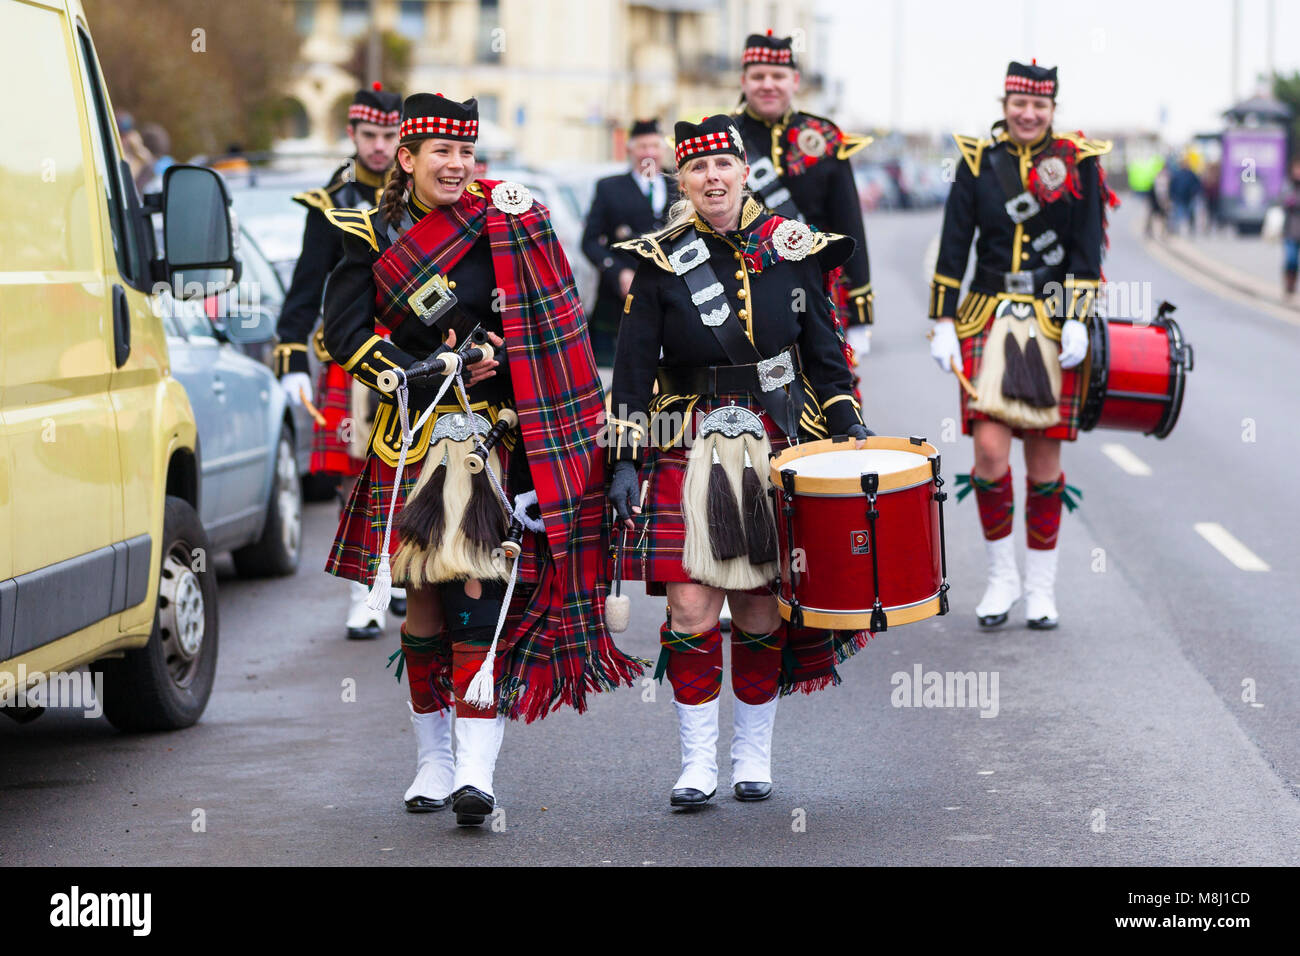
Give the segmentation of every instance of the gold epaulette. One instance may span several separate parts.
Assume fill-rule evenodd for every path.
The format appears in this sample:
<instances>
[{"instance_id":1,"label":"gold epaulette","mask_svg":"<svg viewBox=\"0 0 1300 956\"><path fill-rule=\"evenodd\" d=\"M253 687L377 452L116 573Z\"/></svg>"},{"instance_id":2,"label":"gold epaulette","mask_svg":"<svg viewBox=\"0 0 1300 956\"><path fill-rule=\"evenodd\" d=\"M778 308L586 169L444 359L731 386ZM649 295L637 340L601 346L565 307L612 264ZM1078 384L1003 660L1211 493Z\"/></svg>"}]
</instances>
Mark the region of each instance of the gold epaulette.
<instances>
[{"instance_id":1,"label":"gold epaulette","mask_svg":"<svg viewBox=\"0 0 1300 956\"><path fill-rule=\"evenodd\" d=\"M1077 159L1082 160L1090 157L1103 155L1111 151L1114 144L1110 141L1086 138L1079 132L1064 132L1056 135L1057 139L1067 140L1075 146L1078 152Z\"/></svg>"},{"instance_id":2,"label":"gold epaulette","mask_svg":"<svg viewBox=\"0 0 1300 956\"><path fill-rule=\"evenodd\" d=\"M325 210L326 218L334 225L345 232L363 239L369 244L372 250L378 251L378 244L373 222L373 217L378 210L373 208L368 210L350 209L332 209Z\"/></svg>"},{"instance_id":3,"label":"gold epaulette","mask_svg":"<svg viewBox=\"0 0 1300 956\"><path fill-rule=\"evenodd\" d=\"M865 135L843 134L843 140L837 151L837 159L846 159L875 141L873 137Z\"/></svg>"},{"instance_id":4,"label":"gold epaulette","mask_svg":"<svg viewBox=\"0 0 1300 956\"><path fill-rule=\"evenodd\" d=\"M293 195L293 200L308 208L315 208L324 212L336 207L329 192L322 187Z\"/></svg>"},{"instance_id":5,"label":"gold epaulette","mask_svg":"<svg viewBox=\"0 0 1300 956\"><path fill-rule=\"evenodd\" d=\"M985 148L992 144L991 140L972 137L954 133L953 136L963 159L973 175L978 177L982 155Z\"/></svg>"},{"instance_id":6,"label":"gold epaulette","mask_svg":"<svg viewBox=\"0 0 1300 956\"><path fill-rule=\"evenodd\" d=\"M665 271L674 272L668 258L668 253L661 245L668 240L674 239L686 229L691 227L692 221L687 221L652 233L615 243L613 248L630 252L655 264Z\"/></svg>"}]
</instances>

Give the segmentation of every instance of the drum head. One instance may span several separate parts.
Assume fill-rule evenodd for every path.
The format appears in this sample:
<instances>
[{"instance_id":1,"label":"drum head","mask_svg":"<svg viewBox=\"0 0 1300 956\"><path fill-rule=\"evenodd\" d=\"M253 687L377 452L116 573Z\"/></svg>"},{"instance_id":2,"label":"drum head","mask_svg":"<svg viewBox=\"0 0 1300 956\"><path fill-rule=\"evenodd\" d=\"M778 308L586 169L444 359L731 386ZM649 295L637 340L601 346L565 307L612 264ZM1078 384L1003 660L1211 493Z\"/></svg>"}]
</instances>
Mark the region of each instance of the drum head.
<instances>
[{"instance_id":1,"label":"drum head","mask_svg":"<svg viewBox=\"0 0 1300 956\"><path fill-rule=\"evenodd\" d=\"M874 472L883 476L921 467L928 467L926 456L911 452L888 449L865 448L828 451L807 455L797 459L784 466L802 477L817 478L856 478L863 474Z\"/></svg>"}]
</instances>

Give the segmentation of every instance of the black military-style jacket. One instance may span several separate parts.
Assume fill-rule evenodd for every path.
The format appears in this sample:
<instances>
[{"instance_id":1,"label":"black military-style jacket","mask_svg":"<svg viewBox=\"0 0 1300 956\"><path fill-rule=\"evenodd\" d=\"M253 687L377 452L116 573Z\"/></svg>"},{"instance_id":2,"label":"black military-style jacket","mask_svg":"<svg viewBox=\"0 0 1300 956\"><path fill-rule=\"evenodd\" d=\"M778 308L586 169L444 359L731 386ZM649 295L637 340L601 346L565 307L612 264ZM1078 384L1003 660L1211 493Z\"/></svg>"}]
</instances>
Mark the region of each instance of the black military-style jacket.
<instances>
[{"instance_id":1,"label":"black military-style jacket","mask_svg":"<svg viewBox=\"0 0 1300 956\"><path fill-rule=\"evenodd\" d=\"M613 374L610 424L626 426L611 444L611 460L643 461L646 451L645 426L659 367L693 368L734 364L710 328L704 325L684 279L675 273L668 259L673 241L693 225L709 249L710 263L730 307L758 352L767 359L797 344L805 381L813 388L805 401L816 402L831 433L843 434L848 426L862 421L851 378L832 324L830 303L823 290L824 273L842 263L852 252L853 239L829 233L814 233L812 247L802 260L776 258L756 269L753 257L743 254L754 246L751 241L774 217L753 200L746 200L737 231L720 235L698 218L622 245L640 258L624 309ZM807 424L810 410L806 406L800 422ZM637 434L628 424L640 424Z\"/></svg>"},{"instance_id":2,"label":"black military-style jacket","mask_svg":"<svg viewBox=\"0 0 1300 956\"><path fill-rule=\"evenodd\" d=\"M636 173L628 172L600 179L597 183L582 238L582 252L601 274L598 295L601 302L619 302L621 298L618 281L619 273L624 269L635 270L638 260L633 254L613 247L616 243L649 233L663 227L670 206L678 197L672 181L666 181L666 197L661 214L657 217L649 199L641 190Z\"/></svg>"},{"instance_id":3,"label":"black military-style jacket","mask_svg":"<svg viewBox=\"0 0 1300 956\"><path fill-rule=\"evenodd\" d=\"M850 321L864 325L873 321L873 302L865 228L855 180L848 158L871 142L870 137L845 135L832 121L812 114L791 110L775 124L761 119L743 104L735 113L751 169L756 161L768 157L806 223L825 231L852 237L856 248L843 267L849 290L851 310Z\"/></svg>"},{"instance_id":4,"label":"black military-style jacket","mask_svg":"<svg viewBox=\"0 0 1300 956\"><path fill-rule=\"evenodd\" d=\"M976 272L969 289L983 296L1044 298L1044 286L1058 284L1065 296L1064 309L1055 304L1049 311L1056 333L1067 317L1084 318L1091 312L1101 273L1106 195L1099 174L1099 156L1109 151L1111 144L1072 134L1054 134L1049 130L1037 143L1017 145L1003 130L993 139L955 136L961 155L947 203L930 299L930 318L958 318L958 300L972 240L975 236ZM1040 192L1053 185L1058 196L1039 199ZM1062 169L1068 181L1057 186ZM1020 190L1019 197L1007 195L1013 187ZM979 331L963 329L959 320L958 333ZM999 175L998 161L1007 172Z\"/></svg>"},{"instance_id":5,"label":"black military-style jacket","mask_svg":"<svg viewBox=\"0 0 1300 956\"><path fill-rule=\"evenodd\" d=\"M325 294L323 333L325 349L358 381L379 393L377 375L391 368L405 368L433 353L446 338L435 326L426 325L413 314L385 338L377 332L376 295L373 266L397 235L377 209L362 210L331 210L326 216L341 237L343 257L330 275ZM458 344L463 344L464 330L477 323L500 336L504 335L501 313L491 308L497 284L486 229L445 276L458 301L452 327L458 329ZM513 396L505 353L497 350L495 375L468 387L467 394L472 404L486 403L498 406ZM381 393L381 406L376 418L374 450L394 464L401 437L392 397ZM410 388L410 405L416 415L433 400L437 386ZM407 206L413 220L418 220L425 211L414 199ZM407 461L417 461L424 447L413 446ZM455 402L450 393L444 397L444 404Z\"/></svg>"},{"instance_id":6,"label":"black military-style jacket","mask_svg":"<svg viewBox=\"0 0 1300 956\"><path fill-rule=\"evenodd\" d=\"M354 158L336 169L325 187L294 195L294 200L307 208L302 247L281 311L277 327L278 343L275 350L276 374L309 371L307 344L321 312L322 296L327 277L343 255L341 233L326 220L325 211L337 208L366 208L376 206L383 191L383 177L370 172ZM317 358L325 362L329 358L317 332L315 343Z\"/></svg>"}]
</instances>

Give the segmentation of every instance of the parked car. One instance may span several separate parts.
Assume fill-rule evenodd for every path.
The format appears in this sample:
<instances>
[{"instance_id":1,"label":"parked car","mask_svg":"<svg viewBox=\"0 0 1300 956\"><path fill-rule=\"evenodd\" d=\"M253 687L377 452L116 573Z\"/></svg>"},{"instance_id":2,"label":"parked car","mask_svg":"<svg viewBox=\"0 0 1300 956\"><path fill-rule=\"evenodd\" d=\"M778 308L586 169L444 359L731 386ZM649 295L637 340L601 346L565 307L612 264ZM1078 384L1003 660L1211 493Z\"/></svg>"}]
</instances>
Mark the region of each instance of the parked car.
<instances>
[{"instance_id":1,"label":"parked car","mask_svg":"<svg viewBox=\"0 0 1300 956\"><path fill-rule=\"evenodd\" d=\"M198 426L200 517L214 554L229 550L241 575L287 575L297 570L301 552L302 500L298 446L299 426L272 370L241 350L273 339L276 310L236 303L218 326L199 305L174 301L174 308L163 310L173 375L186 387Z\"/></svg>"},{"instance_id":2,"label":"parked car","mask_svg":"<svg viewBox=\"0 0 1300 956\"><path fill-rule=\"evenodd\" d=\"M9 116L22 116L22 135L6 135L0 150L0 316L0 542L0 686L13 692L51 674L89 665L101 674L103 712L116 727L128 730L176 729L198 721L213 687L218 645L215 571L203 557L212 545L200 521L199 436L191 401L172 371L162 314L167 296L155 284L187 269L236 270L225 186L213 171L183 164L167 169L159 202L164 224L160 257L126 165L111 105L80 0L0 3L0 90ZM5 714L29 718L41 709L1 707ZM30 110L31 90L40 90L41 109Z\"/></svg>"}]
</instances>

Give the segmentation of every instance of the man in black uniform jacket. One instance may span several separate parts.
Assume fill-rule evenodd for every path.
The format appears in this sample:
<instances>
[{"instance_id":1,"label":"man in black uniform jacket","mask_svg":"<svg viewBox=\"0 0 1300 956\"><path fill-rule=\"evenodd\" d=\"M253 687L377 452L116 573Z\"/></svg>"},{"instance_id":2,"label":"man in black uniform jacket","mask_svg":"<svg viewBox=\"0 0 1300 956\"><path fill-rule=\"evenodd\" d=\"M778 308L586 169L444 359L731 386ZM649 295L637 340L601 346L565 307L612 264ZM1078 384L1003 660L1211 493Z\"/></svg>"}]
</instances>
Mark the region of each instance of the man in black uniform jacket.
<instances>
[{"instance_id":1,"label":"man in black uniform jacket","mask_svg":"<svg viewBox=\"0 0 1300 956\"><path fill-rule=\"evenodd\" d=\"M734 112L745 146L750 169L748 185L769 210L779 215L803 221L823 231L849 236L854 240L854 252L835 279L831 292L838 320L859 353L866 354L870 342L868 326L873 322L873 304L865 230L855 181L848 158L871 142L870 137L845 134L832 120L794 109L793 100L799 89L800 73L790 37L778 38L768 33L749 35L742 58L741 102ZM851 368L856 364L851 356L846 355Z\"/></svg>"},{"instance_id":2,"label":"man in black uniform jacket","mask_svg":"<svg viewBox=\"0 0 1300 956\"><path fill-rule=\"evenodd\" d=\"M601 179L597 184L582 241L583 252L600 274L597 302L590 316L590 332L597 365L612 366L620 316L636 266L636 258L625 251L612 248L616 243L661 229L677 192L662 173L663 138L656 119L636 121L630 129L628 141L629 172Z\"/></svg>"},{"instance_id":3,"label":"man in black uniform jacket","mask_svg":"<svg viewBox=\"0 0 1300 956\"><path fill-rule=\"evenodd\" d=\"M311 336L318 323L326 278L343 255L341 233L327 222L325 212L337 208L368 208L376 205L396 152L402 97L375 84L371 88L358 90L349 109L348 135L356 147L356 154L334 172L326 186L293 196L307 211L302 247L279 319L275 355L276 372L291 404L300 404L304 395L317 405L319 412L314 438L310 472L342 476L341 501L346 500L365 453L358 456L339 425L350 418L355 429L362 432L367 414L353 406L350 376L329 359L319 331ZM346 625L349 638L377 637L384 627L384 614L365 607L366 588L354 586ZM310 336L321 368L314 390L309 375L307 343ZM394 602L395 614L403 609L403 598Z\"/></svg>"}]
</instances>

